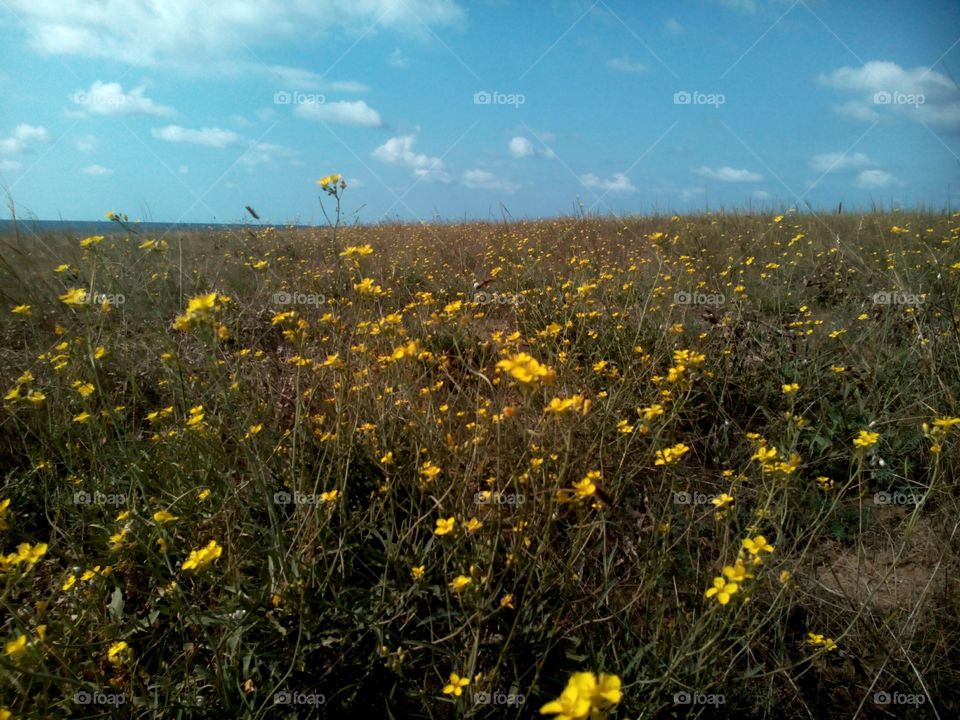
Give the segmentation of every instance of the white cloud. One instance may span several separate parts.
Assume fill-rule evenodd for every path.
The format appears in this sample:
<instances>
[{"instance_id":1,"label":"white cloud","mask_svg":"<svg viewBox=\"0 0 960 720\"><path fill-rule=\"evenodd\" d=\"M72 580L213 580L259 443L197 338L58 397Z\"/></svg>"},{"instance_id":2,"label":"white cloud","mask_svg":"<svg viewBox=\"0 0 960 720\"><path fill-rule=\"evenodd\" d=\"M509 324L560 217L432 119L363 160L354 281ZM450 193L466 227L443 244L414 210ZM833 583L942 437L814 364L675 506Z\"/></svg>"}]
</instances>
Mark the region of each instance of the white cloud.
<instances>
[{"instance_id":1,"label":"white cloud","mask_svg":"<svg viewBox=\"0 0 960 720\"><path fill-rule=\"evenodd\" d=\"M499 177L492 173L479 169L472 169L463 173L462 180L463 185L469 188L474 189L490 190L501 191L510 194L514 193L520 186L504 178Z\"/></svg>"},{"instance_id":2,"label":"white cloud","mask_svg":"<svg viewBox=\"0 0 960 720\"><path fill-rule=\"evenodd\" d=\"M771 198L771 194L769 192L762 190L756 190L751 193L751 195L754 199L761 200L766 200Z\"/></svg>"},{"instance_id":3,"label":"white cloud","mask_svg":"<svg viewBox=\"0 0 960 720\"><path fill-rule=\"evenodd\" d=\"M298 104L294 111L298 116L327 123L352 126L373 127L379 127L383 124L379 113L362 101L337 101L335 102Z\"/></svg>"},{"instance_id":4,"label":"white cloud","mask_svg":"<svg viewBox=\"0 0 960 720\"><path fill-rule=\"evenodd\" d=\"M866 189L879 189L892 186L899 185L900 181L896 177L889 173L878 169L871 169L860 172L857 178L856 185L861 188Z\"/></svg>"},{"instance_id":5,"label":"white cloud","mask_svg":"<svg viewBox=\"0 0 960 720\"><path fill-rule=\"evenodd\" d=\"M93 164L82 169L81 172L86 175L95 176L107 176L112 175L114 171L112 169L101 166L97 164Z\"/></svg>"},{"instance_id":6,"label":"white cloud","mask_svg":"<svg viewBox=\"0 0 960 720\"><path fill-rule=\"evenodd\" d=\"M877 112L873 110L871 103L859 100L852 100L844 103L838 104L832 106L833 111L841 115L865 122L872 122L878 120L880 116Z\"/></svg>"},{"instance_id":7,"label":"white cloud","mask_svg":"<svg viewBox=\"0 0 960 720\"><path fill-rule=\"evenodd\" d=\"M185 175L189 173L189 167L186 165L180 165L178 168L178 174L183 175Z\"/></svg>"},{"instance_id":8,"label":"white cloud","mask_svg":"<svg viewBox=\"0 0 960 720\"><path fill-rule=\"evenodd\" d=\"M186 128L176 125L169 125L162 128L155 128L150 131L153 137L170 142L195 144L217 148L222 148L238 144L243 140L240 136L232 131L218 128L203 128L199 130Z\"/></svg>"},{"instance_id":9,"label":"white cloud","mask_svg":"<svg viewBox=\"0 0 960 720\"><path fill-rule=\"evenodd\" d=\"M533 131L537 142L536 144L526 137L521 135L514 136L510 141L508 145L509 153L516 158L523 158L535 156L548 159L552 159L556 157L555 152L545 144L556 140L556 134L548 131L543 132Z\"/></svg>"},{"instance_id":10,"label":"white cloud","mask_svg":"<svg viewBox=\"0 0 960 720\"><path fill-rule=\"evenodd\" d=\"M98 80L93 82L89 90L79 90L73 93L70 97L73 103L84 108L90 113L101 115L134 114L157 116L169 116L175 114L174 108L157 104L152 100L144 96L146 85L142 84L125 94L121 84L117 82L106 83Z\"/></svg>"},{"instance_id":11,"label":"white cloud","mask_svg":"<svg viewBox=\"0 0 960 720\"><path fill-rule=\"evenodd\" d=\"M588 188L595 189L599 189L609 193L632 193L637 191L631 180L623 173L615 173L610 178L604 179L592 173L588 173L580 177L581 183Z\"/></svg>"},{"instance_id":12,"label":"white cloud","mask_svg":"<svg viewBox=\"0 0 960 720\"><path fill-rule=\"evenodd\" d=\"M758 10L758 5L756 0L718 0L719 4L729 9L734 10L743 14L755 14Z\"/></svg>"},{"instance_id":13,"label":"white cloud","mask_svg":"<svg viewBox=\"0 0 960 720\"><path fill-rule=\"evenodd\" d=\"M385 163L407 167L418 177L439 182L449 182L449 176L445 171L442 159L414 152L414 146L417 141L417 134L409 134L391 138L372 152L372 157Z\"/></svg>"},{"instance_id":14,"label":"white cloud","mask_svg":"<svg viewBox=\"0 0 960 720\"><path fill-rule=\"evenodd\" d=\"M275 65L265 66L254 63L249 66L254 70L265 71L275 80L282 84L287 91L323 90L341 92L365 92L369 90L368 86L362 83L354 81L329 81L321 75L306 69L282 65Z\"/></svg>"},{"instance_id":15,"label":"white cloud","mask_svg":"<svg viewBox=\"0 0 960 720\"><path fill-rule=\"evenodd\" d=\"M838 172L849 171L875 164L864 153L849 153L831 152L812 156L810 163L811 169L819 173Z\"/></svg>"},{"instance_id":16,"label":"white cloud","mask_svg":"<svg viewBox=\"0 0 960 720\"><path fill-rule=\"evenodd\" d=\"M96 2L64 2L60 0L8 0L7 5L26 26L30 44L38 53L103 57L131 64L147 66L159 64L199 67L212 61L241 56L253 47L298 42L307 45L326 35L339 34L358 35L371 30L392 30L421 35L427 32L423 26L455 25L463 22L467 14L456 0L380 0L291 2L287 0L207 0L199 4L194 0L103 0Z\"/></svg>"},{"instance_id":17,"label":"white cloud","mask_svg":"<svg viewBox=\"0 0 960 720\"><path fill-rule=\"evenodd\" d=\"M520 158L529 157L534 155L534 148L532 142L527 138L520 136L516 136L511 139L509 143L509 149L510 153L513 157Z\"/></svg>"},{"instance_id":18,"label":"white cloud","mask_svg":"<svg viewBox=\"0 0 960 720\"><path fill-rule=\"evenodd\" d=\"M99 141L98 138L92 135L87 135L76 138L75 143L76 148L81 152L88 153L94 151L98 145Z\"/></svg>"},{"instance_id":19,"label":"white cloud","mask_svg":"<svg viewBox=\"0 0 960 720\"><path fill-rule=\"evenodd\" d=\"M406 68L409 64L409 60L405 54L399 49L395 49L389 56L389 64L398 68Z\"/></svg>"},{"instance_id":20,"label":"white cloud","mask_svg":"<svg viewBox=\"0 0 960 720\"><path fill-rule=\"evenodd\" d=\"M253 168L262 165L269 164L273 164L279 159L287 159L297 157L296 151L281 145L270 143L251 142L249 147L245 153L239 158L238 162L249 168Z\"/></svg>"},{"instance_id":21,"label":"white cloud","mask_svg":"<svg viewBox=\"0 0 960 720\"><path fill-rule=\"evenodd\" d=\"M960 131L960 89L948 76L923 66L906 69L891 61L870 61L859 67L843 67L818 76L818 83L851 94L855 98L833 108L838 112L867 122L880 118L880 113L891 112L906 118Z\"/></svg>"},{"instance_id":22,"label":"white cloud","mask_svg":"<svg viewBox=\"0 0 960 720\"><path fill-rule=\"evenodd\" d=\"M671 35L679 35L684 32L684 28L675 18L668 18L664 24L664 30Z\"/></svg>"},{"instance_id":23,"label":"white cloud","mask_svg":"<svg viewBox=\"0 0 960 720\"><path fill-rule=\"evenodd\" d=\"M611 69L621 72L637 74L645 73L649 69L647 65L637 62L632 61L629 57L625 56L611 59L607 62L607 66Z\"/></svg>"},{"instance_id":24,"label":"white cloud","mask_svg":"<svg viewBox=\"0 0 960 720\"><path fill-rule=\"evenodd\" d=\"M20 170L22 167L21 163L16 161L3 158L5 159L0 159L0 172L7 172Z\"/></svg>"},{"instance_id":25,"label":"white cloud","mask_svg":"<svg viewBox=\"0 0 960 720\"><path fill-rule=\"evenodd\" d=\"M743 169L736 169L728 166L724 166L716 169L706 166L701 166L694 169L695 173L703 177L723 182L755 182L763 180L762 176L756 173Z\"/></svg>"},{"instance_id":26,"label":"white cloud","mask_svg":"<svg viewBox=\"0 0 960 720\"><path fill-rule=\"evenodd\" d=\"M49 131L44 126L34 126L27 124L18 124L10 137L0 139L0 153L9 154L14 154L31 151L34 145L48 143L51 139Z\"/></svg>"}]
</instances>

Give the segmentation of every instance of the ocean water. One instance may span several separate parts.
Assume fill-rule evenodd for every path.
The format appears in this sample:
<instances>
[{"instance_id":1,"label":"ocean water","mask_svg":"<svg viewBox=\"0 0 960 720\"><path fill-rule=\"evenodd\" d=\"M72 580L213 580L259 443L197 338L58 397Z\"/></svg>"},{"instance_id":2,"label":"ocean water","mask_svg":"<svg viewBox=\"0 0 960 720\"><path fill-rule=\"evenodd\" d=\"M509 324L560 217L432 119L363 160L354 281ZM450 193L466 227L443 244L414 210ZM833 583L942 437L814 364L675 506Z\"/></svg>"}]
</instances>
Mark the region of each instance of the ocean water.
<instances>
[{"instance_id":1,"label":"ocean water","mask_svg":"<svg viewBox=\"0 0 960 720\"><path fill-rule=\"evenodd\" d=\"M26 235L35 234L39 236L60 235L106 235L116 233L128 235L129 231L113 221L27 220L17 219L16 224L19 232ZM175 232L192 232L206 230L234 230L252 227L264 227L258 223L242 224L214 224L141 222L143 223L127 223L128 227L138 235L149 236L168 234ZM11 234L14 229L14 222L10 220L0 220L0 234Z\"/></svg>"}]
</instances>

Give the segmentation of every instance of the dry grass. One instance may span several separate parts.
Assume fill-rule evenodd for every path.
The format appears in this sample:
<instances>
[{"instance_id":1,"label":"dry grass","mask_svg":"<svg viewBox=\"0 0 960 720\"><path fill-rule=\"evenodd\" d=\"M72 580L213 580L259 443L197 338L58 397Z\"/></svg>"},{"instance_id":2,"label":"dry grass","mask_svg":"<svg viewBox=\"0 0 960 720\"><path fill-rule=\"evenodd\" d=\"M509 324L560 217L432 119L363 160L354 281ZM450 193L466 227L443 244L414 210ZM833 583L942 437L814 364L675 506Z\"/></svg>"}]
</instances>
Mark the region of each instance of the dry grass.
<instances>
[{"instance_id":1,"label":"dry grass","mask_svg":"<svg viewBox=\"0 0 960 720\"><path fill-rule=\"evenodd\" d=\"M934 419L960 416L959 217L913 214L778 218L729 214L683 218L573 219L508 224L392 225L307 231L278 228L164 237L164 246L140 249L141 237L116 234L82 249L77 238L3 238L0 289L9 308L28 304L30 314L2 313L0 360L5 381L0 446L7 509L0 551L15 554L19 543L48 543L36 564L9 558L4 578L4 642L27 641L0 657L3 702L19 718L102 713L119 717L533 717L578 669L619 675L623 687L616 717L952 717L959 711L957 427L934 430ZM748 573L725 605L704 593L740 553ZM181 564L213 539L223 554L195 570ZM115 301L71 306L60 299L72 287ZM460 698L441 692L451 672L471 679ZM590 403L557 415L544 408L576 394ZM539 363L540 375L508 370L525 352ZM774 547L753 557L741 544L759 534ZM679 692L724 702L723 707L684 704ZM78 705L79 691L124 704ZM852 444L862 429L880 434L870 448ZM181 322L191 298L217 293ZM658 465L659 453L682 443L688 450ZM453 532L435 535L436 521L454 516ZM291 693L295 703L275 706L275 693ZM129 646L111 661L107 651L121 640ZM719 509L708 501L725 493L733 499ZM457 575L471 581L460 592L450 587ZM339 253L368 244L371 254ZM837 644L811 644L809 632ZM874 294L899 292L885 305Z\"/></svg>"}]
</instances>

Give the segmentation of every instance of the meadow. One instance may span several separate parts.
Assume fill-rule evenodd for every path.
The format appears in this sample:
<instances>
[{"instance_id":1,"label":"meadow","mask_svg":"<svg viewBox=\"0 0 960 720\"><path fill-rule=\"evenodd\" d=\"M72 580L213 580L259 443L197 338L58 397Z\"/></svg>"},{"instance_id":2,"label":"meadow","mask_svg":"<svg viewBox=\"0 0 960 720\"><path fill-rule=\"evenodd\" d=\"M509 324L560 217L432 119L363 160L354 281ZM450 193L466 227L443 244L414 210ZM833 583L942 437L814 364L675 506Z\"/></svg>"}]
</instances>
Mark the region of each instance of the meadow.
<instances>
[{"instance_id":1,"label":"meadow","mask_svg":"<svg viewBox=\"0 0 960 720\"><path fill-rule=\"evenodd\" d=\"M960 713L960 493L960 213L749 214L731 211L698 215L292 228L264 226L146 236L118 215L115 232L92 237L23 231L0 237L0 394L1 718L675 718L950 718Z\"/></svg>"}]
</instances>

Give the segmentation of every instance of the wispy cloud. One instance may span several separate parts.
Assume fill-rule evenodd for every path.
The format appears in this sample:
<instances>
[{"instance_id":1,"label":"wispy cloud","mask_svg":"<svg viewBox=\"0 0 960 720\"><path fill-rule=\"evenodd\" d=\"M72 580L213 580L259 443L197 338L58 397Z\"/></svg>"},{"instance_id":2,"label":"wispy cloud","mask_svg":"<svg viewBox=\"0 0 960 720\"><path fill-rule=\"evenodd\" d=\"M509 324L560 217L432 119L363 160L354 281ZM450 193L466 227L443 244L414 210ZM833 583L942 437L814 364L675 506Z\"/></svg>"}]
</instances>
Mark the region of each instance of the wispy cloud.
<instances>
[{"instance_id":1,"label":"wispy cloud","mask_svg":"<svg viewBox=\"0 0 960 720\"><path fill-rule=\"evenodd\" d=\"M383 124L379 113L363 101L334 101L336 102L312 103L298 104L294 111L300 117L332 124L366 127L379 127Z\"/></svg>"},{"instance_id":2,"label":"wispy cloud","mask_svg":"<svg viewBox=\"0 0 960 720\"><path fill-rule=\"evenodd\" d=\"M169 125L164 127L151 129L151 134L155 138L175 143L188 143L217 148L222 148L240 144L242 140L241 136L232 131L214 127L209 128L205 127L198 130L186 128L176 125Z\"/></svg>"},{"instance_id":3,"label":"wispy cloud","mask_svg":"<svg viewBox=\"0 0 960 720\"><path fill-rule=\"evenodd\" d=\"M599 189L609 193L622 194L635 193L637 189L627 175L623 173L614 173L610 178L602 178L592 173L588 173L580 177L581 183L588 188L593 189Z\"/></svg>"},{"instance_id":4,"label":"wispy cloud","mask_svg":"<svg viewBox=\"0 0 960 720\"><path fill-rule=\"evenodd\" d=\"M142 84L125 93L119 82L105 82L97 80L93 82L89 89L76 91L69 96L72 102L87 112L98 115L131 115L170 116L175 114L175 110L171 107L158 104L145 96L146 85Z\"/></svg>"},{"instance_id":5,"label":"wispy cloud","mask_svg":"<svg viewBox=\"0 0 960 720\"><path fill-rule=\"evenodd\" d=\"M694 169L694 172L700 176L722 182L757 182L763 180L763 176L757 173L744 169L738 169L727 166L717 168L713 168L706 166L701 166Z\"/></svg>"},{"instance_id":6,"label":"wispy cloud","mask_svg":"<svg viewBox=\"0 0 960 720\"><path fill-rule=\"evenodd\" d=\"M0 139L0 153L9 154L16 154L33 151L36 145L49 143L51 139L49 131L44 126L35 126L27 124L18 124L10 136Z\"/></svg>"}]
</instances>

